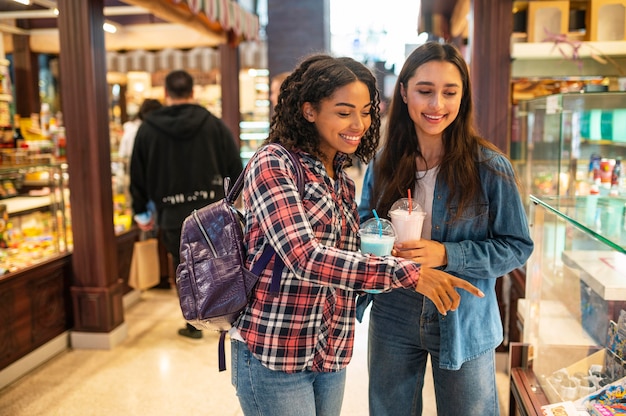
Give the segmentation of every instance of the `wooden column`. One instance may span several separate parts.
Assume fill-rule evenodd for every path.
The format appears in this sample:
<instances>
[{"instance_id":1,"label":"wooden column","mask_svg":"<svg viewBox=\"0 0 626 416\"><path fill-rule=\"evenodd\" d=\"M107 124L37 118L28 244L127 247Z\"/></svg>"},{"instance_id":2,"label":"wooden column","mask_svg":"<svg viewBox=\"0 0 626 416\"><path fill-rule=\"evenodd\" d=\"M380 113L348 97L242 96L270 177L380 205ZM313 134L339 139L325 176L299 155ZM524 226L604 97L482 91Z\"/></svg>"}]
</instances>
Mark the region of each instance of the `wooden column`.
<instances>
[{"instance_id":1,"label":"wooden column","mask_svg":"<svg viewBox=\"0 0 626 416\"><path fill-rule=\"evenodd\" d=\"M469 41L470 53L470 74L473 88L474 108L476 122L480 134L493 143L506 154L510 154L509 146L510 142L511 86L511 69L510 42L512 31L512 4L510 0L471 0L470 13ZM503 326L507 324L506 317L502 307L506 302L501 277L496 288L496 292L501 310L501 318L503 322ZM497 351L507 349L502 344Z\"/></svg>"},{"instance_id":2,"label":"wooden column","mask_svg":"<svg viewBox=\"0 0 626 416\"><path fill-rule=\"evenodd\" d=\"M67 157L69 168L70 200L72 209L73 249L72 261L73 269L72 296L75 330L81 332L110 332L123 323L122 285L118 275L116 244L113 225L112 188L111 183L107 81L103 22L103 0L78 1L70 0L59 0L60 71L62 103L67 139ZM125 337L125 331L117 331L116 334Z\"/></svg>"},{"instance_id":3,"label":"wooden column","mask_svg":"<svg viewBox=\"0 0 626 416\"><path fill-rule=\"evenodd\" d=\"M12 35L13 47L14 84L16 89L15 100L15 104L16 114L20 115L24 118L29 118L31 113L40 113L40 100L38 87L39 83L39 68L37 60L37 55L31 52L28 35L16 35Z\"/></svg>"},{"instance_id":4,"label":"wooden column","mask_svg":"<svg viewBox=\"0 0 626 416\"><path fill-rule=\"evenodd\" d=\"M284 71L291 71L301 60L305 56L315 52L323 52L330 53L330 11L329 0L300 0L296 1L274 0L268 0L267 8L268 12L267 36L268 54L268 66L270 77Z\"/></svg>"},{"instance_id":5,"label":"wooden column","mask_svg":"<svg viewBox=\"0 0 626 416\"><path fill-rule=\"evenodd\" d=\"M511 99L510 94L511 70L510 41L512 30L512 4L510 0L472 0L470 10L471 14L469 36L470 58L470 71L473 90L475 116L480 134L500 148L505 153L509 154L510 118Z\"/></svg>"},{"instance_id":6,"label":"wooden column","mask_svg":"<svg viewBox=\"0 0 626 416\"><path fill-rule=\"evenodd\" d=\"M240 119L240 112L239 107L240 103L239 96L239 48L228 43L219 45L221 77L222 120L229 128L238 147L240 146L240 129L239 125ZM233 36L232 32L229 36Z\"/></svg>"}]
</instances>

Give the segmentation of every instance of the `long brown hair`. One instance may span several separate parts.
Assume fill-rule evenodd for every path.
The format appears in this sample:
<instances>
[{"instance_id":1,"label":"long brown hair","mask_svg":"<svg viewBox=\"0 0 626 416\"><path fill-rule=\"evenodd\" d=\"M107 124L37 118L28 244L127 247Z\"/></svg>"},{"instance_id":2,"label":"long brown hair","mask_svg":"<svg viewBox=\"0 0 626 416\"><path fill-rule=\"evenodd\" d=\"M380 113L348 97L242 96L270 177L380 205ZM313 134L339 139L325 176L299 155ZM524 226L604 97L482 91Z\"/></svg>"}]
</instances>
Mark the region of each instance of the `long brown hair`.
<instances>
[{"instance_id":1,"label":"long brown hair","mask_svg":"<svg viewBox=\"0 0 626 416\"><path fill-rule=\"evenodd\" d=\"M459 207L453 220L457 219L468 205L480 197L481 189L478 162L485 158L480 155L482 146L501 154L497 147L478 135L473 126L473 112L470 80L467 65L459 51L453 45L429 42L414 50L405 61L396 82L389 110L385 145L374 161L374 184L371 208L375 208L379 214L387 216L390 206L398 199L407 196L407 189L414 189L416 182L416 158L424 158L421 152L414 124L409 115L407 104L401 98L401 85L406 85L417 69L422 65L431 61L449 62L457 67L461 75L462 83L462 96L458 116L443 132L444 155L439 167L439 174L450 190L447 205L456 200Z\"/></svg>"}]
</instances>

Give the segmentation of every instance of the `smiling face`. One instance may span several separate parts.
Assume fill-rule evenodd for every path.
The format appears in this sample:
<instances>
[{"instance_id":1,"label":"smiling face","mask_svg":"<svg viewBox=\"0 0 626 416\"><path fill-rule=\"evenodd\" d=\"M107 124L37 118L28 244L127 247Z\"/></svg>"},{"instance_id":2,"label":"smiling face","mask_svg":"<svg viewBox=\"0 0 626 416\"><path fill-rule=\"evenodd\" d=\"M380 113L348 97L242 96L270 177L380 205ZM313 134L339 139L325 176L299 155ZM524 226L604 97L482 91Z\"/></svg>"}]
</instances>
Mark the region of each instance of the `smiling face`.
<instances>
[{"instance_id":1,"label":"smiling face","mask_svg":"<svg viewBox=\"0 0 626 416\"><path fill-rule=\"evenodd\" d=\"M310 102L305 102L302 108L304 117L310 122L315 124L320 137L320 150L326 157L325 164L328 172L332 175L332 162L337 152L351 154L355 152L360 143L361 139L371 125L371 111L372 103L367 85L358 80L337 89L331 96L321 101L316 109Z\"/></svg>"},{"instance_id":2,"label":"smiling face","mask_svg":"<svg viewBox=\"0 0 626 416\"><path fill-rule=\"evenodd\" d=\"M444 61L430 61L417 68L414 74L405 85L401 84L401 92L403 100L407 105L410 118L412 119L419 139L441 139L443 131L455 120L459 113L463 92L461 75L458 69L454 64Z\"/></svg>"}]
</instances>

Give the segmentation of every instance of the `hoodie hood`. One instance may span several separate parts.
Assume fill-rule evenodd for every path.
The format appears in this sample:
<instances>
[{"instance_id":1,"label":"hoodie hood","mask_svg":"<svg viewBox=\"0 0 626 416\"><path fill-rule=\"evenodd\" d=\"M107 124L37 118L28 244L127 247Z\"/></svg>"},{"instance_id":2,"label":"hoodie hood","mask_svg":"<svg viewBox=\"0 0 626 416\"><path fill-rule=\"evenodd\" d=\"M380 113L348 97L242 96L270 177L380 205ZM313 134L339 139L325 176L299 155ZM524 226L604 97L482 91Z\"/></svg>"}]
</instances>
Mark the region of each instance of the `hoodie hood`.
<instances>
[{"instance_id":1,"label":"hoodie hood","mask_svg":"<svg viewBox=\"0 0 626 416\"><path fill-rule=\"evenodd\" d=\"M164 136L172 138L174 140L190 140L197 136L197 133L210 115L204 108L196 104L178 104L180 105L167 106L149 113L145 118L144 122L149 124L158 131L162 132Z\"/></svg>"}]
</instances>

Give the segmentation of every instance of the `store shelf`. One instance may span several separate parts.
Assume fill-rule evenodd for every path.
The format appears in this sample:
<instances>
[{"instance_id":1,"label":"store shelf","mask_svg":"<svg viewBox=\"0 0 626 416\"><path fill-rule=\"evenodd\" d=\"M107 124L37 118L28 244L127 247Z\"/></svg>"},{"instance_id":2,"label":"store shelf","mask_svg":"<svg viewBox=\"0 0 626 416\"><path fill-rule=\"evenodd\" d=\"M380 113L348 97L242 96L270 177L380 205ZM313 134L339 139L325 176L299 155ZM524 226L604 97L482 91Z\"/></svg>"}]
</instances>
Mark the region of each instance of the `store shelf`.
<instances>
[{"instance_id":1,"label":"store shelf","mask_svg":"<svg viewBox=\"0 0 626 416\"><path fill-rule=\"evenodd\" d=\"M261 141L265 140L268 136L268 133L241 133L239 138L243 141L249 141L254 140Z\"/></svg>"},{"instance_id":2,"label":"store shelf","mask_svg":"<svg viewBox=\"0 0 626 416\"><path fill-rule=\"evenodd\" d=\"M270 123L267 121L241 121L240 124L240 129L260 129L264 130L269 128Z\"/></svg>"},{"instance_id":3,"label":"store shelf","mask_svg":"<svg viewBox=\"0 0 626 416\"><path fill-rule=\"evenodd\" d=\"M20 197L15 197L3 200L0 200L0 204L5 204L7 207L7 211L10 215L32 210L37 209L45 208L51 205L51 198L50 194L45 196L40 196L34 197L30 196Z\"/></svg>"},{"instance_id":4,"label":"store shelf","mask_svg":"<svg viewBox=\"0 0 626 416\"><path fill-rule=\"evenodd\" d=\"M259 120L245 120L240 122L240 139L242 144L240 154L244 164L249 160L258 148L268 136L270 123L269 121Z\"/></svg>"},{"instance_id":5,"label":"store shelf","mask_svg":"<svg viewBox=\"0 0 626 416\"><path fill-rule=\"evenodd\" d=\"M567 58L571 58L573 50L572 46L564 43L556 44L552 42L532 42L530 43L522 42L512 43L511 52L512 59L544 59L548 58L557 59L565 58L560 49L565 53ZM600 42L582 42L578 50L578 55L581 59L599 55L612 56L626 56L626 41L604 41Z\"/></svg>"},{"instance_id":6,"label":"store shelf","mask_svg":"<svg viewBox=\"0 0 626 416\"><path fill-rule=\"evenodd\" d=\"M560 301L552 300L541 300L539 304L539 341L541 345L548 345L587 346L596 344L594 340L581 328L579 321ZM526 316L528 312L529 304L527 299L521 298L518 302L518 308L517 313L521 323L526 321Z\"/></svg>"},{"instance_id":7,"label":"store shelf","mask_svg":"<svg viewBox=\"0 0 626 416\"><path fill-rule=\"evenodd\" d=\"M617 301L626 299L626 286L623 284L626 280L626 255L615 251L595 251L579 250L571 251L567 250L562 253L564 263L581 271L580 278L603 299L608 301L613 300Z\"/></svg>"}]
</instances>

